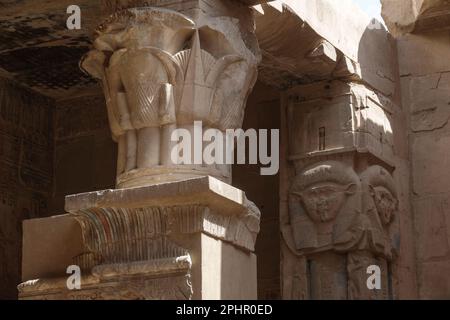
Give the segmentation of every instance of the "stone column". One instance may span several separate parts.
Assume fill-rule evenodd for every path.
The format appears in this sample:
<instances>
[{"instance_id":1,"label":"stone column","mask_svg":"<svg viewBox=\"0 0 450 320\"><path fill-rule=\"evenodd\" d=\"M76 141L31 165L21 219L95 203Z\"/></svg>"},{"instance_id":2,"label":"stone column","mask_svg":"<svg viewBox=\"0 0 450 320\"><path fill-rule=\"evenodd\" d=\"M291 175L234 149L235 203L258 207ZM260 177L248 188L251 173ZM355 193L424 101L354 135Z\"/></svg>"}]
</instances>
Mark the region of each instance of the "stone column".
<instances>
[{"instance_id":1,"label":"stone column","mask_svg":"<svg viewBox=\"0 0 450 320\"><path fill-rule=\"evenodd\" d=\"M283 236L289 250L304 267L297 269L295 278L306 279L293 284L292 292L296 295L308 299L388 299L393 297L392 263L398 255L399 241L399 227L397 186L392 175L397 161L394 151L394 128L393 115L395 108L390 99L361 84L351 82L329 81L295 87L289 92L288 121L290 136L289 152L295 171L290 185L287 224L282 228ZM371 290L367 285L368 269L371 265L380 269L381 290Z\"/></svg>"},{"instance_id":2,"label":"stone column","mask_svg":"<svg viewBox=\"0 0 450 320\"><path fill-rule=\"evenodd\" d=\"M127 187L149 185L163 181L172 181L199 176L210 175L228 183L232 182L230 165L204 163L194 146L191 150L177 150L175 129L181 129L197 139L203 129L212 129L224 136L225 130L240 128L242 124L246 100L257 78L257 65L260 59L258 46L254 33L253 17L249 8L234 1L214 1L212 6L206 1L187 1L189 5L167 5L163 8L149 7L129 8L127 4L112 6L117 9L97 30L93 50L82 59L81 66L87 72L101 81L105 94L113 139L118 143L117 187ZM201 122L201 127L194 127L194 121Z\"/></svg>"},{"instance_id":3,"label":"stone column","mask_svg":"<svg viewBox=\"0 0 450 320\"><path fill-rule=\"evenodd\" d=\"M234 1L217 1L195 0L176 4L172 1L157 1L159 7L136 7L136 1L105 1L111 14L96 30L92 50L81 60L81 68L101 81L105 95L112 136L118 144L117 189L66 196L66 210L70 214L60 219L66 226L75 223L79 226L71 229L73 239L81 239L66 253L53 250L46 257L55 261L52 272L41 266L42 272L26 271L25 275L42 278L37 281L28 281L19 286L22 298L109 299L256 299L256 258L253 251L259 229L260 211L246 197L244 192L231 186L231 165L206 164L196 157L193 149L190 156L182 153L189 150L177 150L175 129L183 129L195 136L196 130L211 129L223 133L228 129L241 128L247 98L256 80L259 55L251 8ZM33 252L26 247L32 243L38 246L39 233L47 221L35 221L25 225L24 264L33 263ZM81 290L67 290L63 273L69 262L82 268ZM57 242L64 236L57 228L52 240ZM183 164L173 157L174 150L184 160ZM201 122L200 128L193 125Z\"/></svg>"}]
</instances>

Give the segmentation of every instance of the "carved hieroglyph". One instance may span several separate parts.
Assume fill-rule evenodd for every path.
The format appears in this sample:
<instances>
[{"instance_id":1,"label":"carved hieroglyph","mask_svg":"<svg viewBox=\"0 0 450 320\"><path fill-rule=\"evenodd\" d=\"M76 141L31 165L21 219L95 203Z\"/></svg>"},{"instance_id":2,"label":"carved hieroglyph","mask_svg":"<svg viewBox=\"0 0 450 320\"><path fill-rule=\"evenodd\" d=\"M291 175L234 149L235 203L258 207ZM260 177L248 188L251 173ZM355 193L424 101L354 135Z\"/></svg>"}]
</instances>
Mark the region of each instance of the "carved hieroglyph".
<instances>
[{"instance_id":1,"label":"carved hieroglyph","mask_svg":"<svg viewBox=\"0 0 450 320\"><path fill-rule=\"evenodd\" d=\"M170 137L176 128L188 129L192 135L194 121L202 121L204 127L222 131L241 127L247 97L256 80L258 57L238 39L232 45L222 32L205 25L199 26L187 16L171 10L145 7L128 9L116 12L97 29L94 49L85 56L81 63L82 68L102 82L106 98L110 125L114 140L119 144L117 184L120 188L209 174L230 183L232 169L227 165L207 165L195 163L193 157L189 164L179 164L170 156L176 144Z\"/></svg>"}]
</instances>

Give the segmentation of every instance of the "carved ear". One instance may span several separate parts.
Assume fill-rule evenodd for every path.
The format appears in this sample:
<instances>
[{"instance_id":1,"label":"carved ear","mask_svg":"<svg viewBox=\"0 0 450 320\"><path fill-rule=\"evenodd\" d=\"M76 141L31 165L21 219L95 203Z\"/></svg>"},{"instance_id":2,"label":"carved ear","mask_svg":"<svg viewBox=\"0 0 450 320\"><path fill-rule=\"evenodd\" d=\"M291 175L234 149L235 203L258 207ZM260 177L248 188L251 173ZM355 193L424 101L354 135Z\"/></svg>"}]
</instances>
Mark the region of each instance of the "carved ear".
<instances>
[{"instance_id":1,"label":"carved ear","mask_svg":"<svg viewBox=\"0 0 450 320\"><path fill-rule=\"evenodd\" d=\"M356 193L357 189L357 185L355 183L351 183L353 184L349 184L346 188L345 193L347 195L352 195Z\"/></svg>"},{"instance_id":2,"label":"carved ear","mask_svg":"<svg viewBox=\"0 0 450 320\"><path fill-rule=\"evenodd\" d=\"M369 185L369 192L370 196L374 198L376 194L375 191L374 187L371 185Z\"/></svg>"},{"instance_id":3,"label":"carved ear","mask_svg":"<svg viewBox=\"0 0 450 320\"><path fill-rule=\"evenodd\" d=\"M292 192L290 193L296 196L302 200L303 200L303 196L301 192Z\"/></svg>"},{"instance_id":4,"label":"carved ear","mask_svg":"<svg viewBox=\"0 0 450 320\"><path fill-rule=\"evenodd\" d=\"M119 50L118 50L113 53L110 58L109 63L109 67L111 67L117 65L121 60L123 55L128 52L128 49L124 48Z\"/></svg>"},{"instance_id":5,"label":"carved ear","mask_svg":"<svg viewBox=\"0 0 450 320\"><path fill-rule=\"evenodd\" d=\"M97 79L102 79L104 75L104 65L106 57L104 53L100 51L94 50L84 55L81 60L79 64L80 69L84 72Z\"/></svg>"}]
</instances>

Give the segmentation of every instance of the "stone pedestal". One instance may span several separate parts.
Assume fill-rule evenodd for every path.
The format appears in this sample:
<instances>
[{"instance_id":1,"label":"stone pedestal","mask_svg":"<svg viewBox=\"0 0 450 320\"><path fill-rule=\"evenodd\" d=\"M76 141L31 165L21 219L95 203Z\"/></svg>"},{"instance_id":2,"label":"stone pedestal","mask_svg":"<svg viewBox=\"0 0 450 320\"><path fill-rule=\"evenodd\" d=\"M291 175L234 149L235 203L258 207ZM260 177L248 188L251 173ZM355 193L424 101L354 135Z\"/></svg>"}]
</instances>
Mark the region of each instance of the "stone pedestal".
<instances>
[{"instance_id":1,"label":"stone pedestal","mask_svg":"<svg viewBox=\"0 0 450 320\"><path fill-rule=\"evenodd\" d=\"M256 258L253 253L256 236L259 231L259 211L245 196L242 191L211 177L205 177L188 180L130 189L106 190L70 196L66 197L66 209L70 214L59 217L26 221L24 228L24 279L40 279L25 282L19 286L21 299L232 299L256 299ZM65 284L69 275L64 275L69 264L78 266L82 269L80 290L69 290ZM62 247L64 240L68 246Z\"/></svg>"}]
</instances>

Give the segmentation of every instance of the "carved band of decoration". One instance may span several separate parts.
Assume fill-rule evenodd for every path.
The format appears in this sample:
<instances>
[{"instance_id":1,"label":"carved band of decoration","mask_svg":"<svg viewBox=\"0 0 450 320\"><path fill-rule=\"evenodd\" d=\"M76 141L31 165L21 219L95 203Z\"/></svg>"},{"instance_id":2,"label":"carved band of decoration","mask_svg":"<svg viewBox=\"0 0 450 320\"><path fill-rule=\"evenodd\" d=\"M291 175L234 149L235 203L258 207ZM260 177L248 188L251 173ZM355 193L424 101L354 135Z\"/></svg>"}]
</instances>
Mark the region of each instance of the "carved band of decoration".
<instances>
[{"instance_id":1,"label":"carved band of decoration","mask_svg":"<svg viewBox=\"0 0 450 320\"><path fill-rule=\"evenodd\" d=\"M188 167L172 162L171 153L175 143L171 141L171 134L178 128L188 129L192 134L194 121L202 121L204 126L222 131L239 128L242 124L246 99L256 80L258 59L248 50L245 54L238 54L223 33L205 26L197 28L194 22L182 14L168 10L147 7L122 10L113 15L97 29L93 49L82 60L81 67L91 75L101 80L106 98L110 125L114 139L119 145L117 186L124 187L154 183L160 180L176 180L202 175L211 175L227 182L232 178L230 165L215 165L209 166L198 164Z\"/></svg>"},{"instance_id":2,"label":"carved band of decoration","mask_svg":"<svg viewBox=\"0 0 450 320\"><path fill-rule=\"evenodd\" d=\"M88 275L84 275L81 279L81 290L67 290L67 278L35 280L28 281L18 285L19 295L22 300L126 300L188 300L192 298L193 291L189 273L186 269L184 273L180 273L163 277L153 278L151 273L142 273L135 277L126 275L126 273L121 273L120 276L127 276L127 281L122 281L122 278L103 281L98 276ZM124 264L122 268L129 268L129 264Z\"/></svg>"},{"instance_id":3,"label":"carved band of decoration","mask_svg":"<svg viewBox=\"0 0 450 320\"><path fill-rule=\"evenodd\" d=\"M86 253L74 258L74 263L87 270L91 269L95 266L140 261L157 261L163 259L174 259L188 255L187 251L174 244L169 238L173 234L190 234L202 232L250 251L254 251L254 246L259 228L259 217L250 204L245 216L216 214L207 207L194 205L187 206L136 208L94 208L81 210L73 214L80 224L82 229L83 241L86 247Z\"/></svg>"}]
</instances>

